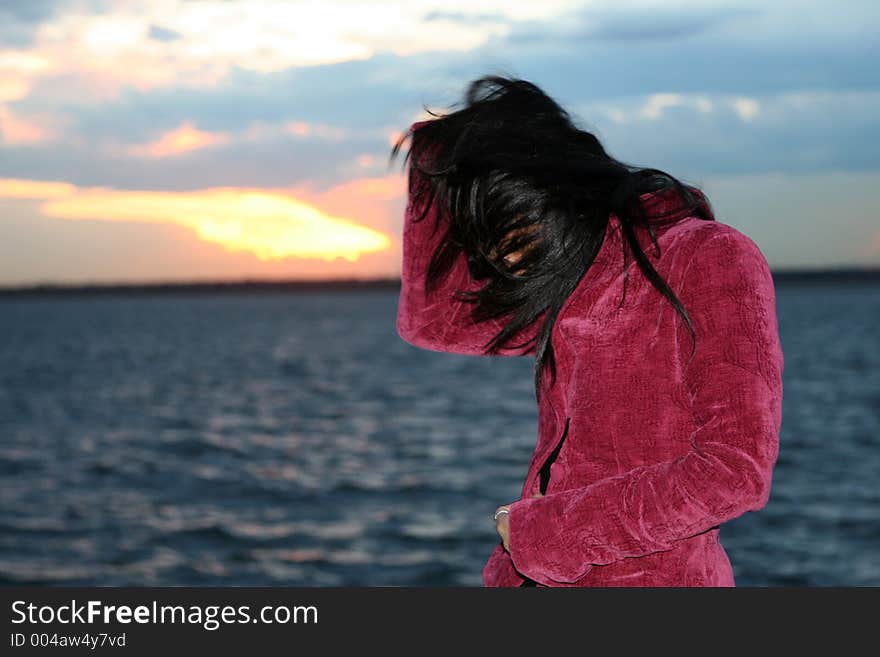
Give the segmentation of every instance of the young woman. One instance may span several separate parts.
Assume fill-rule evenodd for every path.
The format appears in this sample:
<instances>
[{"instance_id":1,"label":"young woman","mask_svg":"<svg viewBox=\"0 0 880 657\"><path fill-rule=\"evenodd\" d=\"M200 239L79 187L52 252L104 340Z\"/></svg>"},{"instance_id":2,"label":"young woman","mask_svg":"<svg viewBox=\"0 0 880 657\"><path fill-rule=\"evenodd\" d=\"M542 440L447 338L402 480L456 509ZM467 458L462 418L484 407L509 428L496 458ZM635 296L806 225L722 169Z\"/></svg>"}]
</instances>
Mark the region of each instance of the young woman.
<instances>
[{"instance_id":1,"label":"young woman","mask_svg":"<svg viewBox=\"0 0 880 657\"><path fill-rule=\"evenodd\" d=\"M715 219L705 194L660 170L627 165L608 155L594 135L578 128L558 104L529 81L487 75L470 83L463 108L413 125L392 148L392 161L406 138L411 137L397 329L404 341L421 348L460 354L533 356L538 418L538 438L519 499L499 506L494 516L499 540L481 572L485 586L734 586L732 566L718 538L721 524L768 503L781 423L783 355L778 334L773 279L763 254L748 236Z\"/></svg>"}]
</instances>

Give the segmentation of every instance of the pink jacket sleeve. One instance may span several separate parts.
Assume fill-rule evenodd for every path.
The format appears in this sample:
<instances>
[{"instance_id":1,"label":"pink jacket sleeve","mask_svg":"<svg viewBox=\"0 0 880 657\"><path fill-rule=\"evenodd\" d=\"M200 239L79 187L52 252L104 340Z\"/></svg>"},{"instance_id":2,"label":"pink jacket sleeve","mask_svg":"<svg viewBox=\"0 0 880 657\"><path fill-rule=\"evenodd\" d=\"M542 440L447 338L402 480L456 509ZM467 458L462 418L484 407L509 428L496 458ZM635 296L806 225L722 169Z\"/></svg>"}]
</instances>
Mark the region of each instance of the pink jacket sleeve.
<instances>
[{"instance_id":1,"label":"pink jacket sleeve","mask_svg":"<svg viewBox=\"0 0 880 657\"><path fill-rule=\"evenodd\" d=\"M676 344L686 365L684 374L696 427L689 439L693 449L678 458L645 466L580 487L511 503L509 517L509 553L517 572L546 585L575 582L595 566L673 548L674 542L699 534L744 513L761 509L768 502L781 422L783 356L778 335L774 288L769 266L755 243L742 233L726 232L714 235L697 247L687 267L679 296L691 317L697 337L696 351L690 362L691 336L682 319L677 325Z\"/></svg>"},{"instance_id":2,"label":"pink jacket sleeve","mask_svg":"<svg viewBox=\"0 0 880 657\"><path fill-rule=\"evenodd\" d=\"M453 298L455 290L477 291L485 282L471 279L465 254L460 252L451 270L429 296L424 293L424 285L430 257L448 227L448 217L435 201L424 218L416 222L425 208L415 202L413 192L419 173L410 167L408 177L408 198L404 216L402 239L401 285L396 322L396 329L400 337L411 345L429 350L472 355L485 355L484 346L504 327L503 319L496 319L474 324L470 317L472 304ZM535 344L532 339L540 325L542 315L510 340L509 345L524 345L520 347L504 347L496 355L507 356L535 355Z\"/></svg>"}]
</instances>

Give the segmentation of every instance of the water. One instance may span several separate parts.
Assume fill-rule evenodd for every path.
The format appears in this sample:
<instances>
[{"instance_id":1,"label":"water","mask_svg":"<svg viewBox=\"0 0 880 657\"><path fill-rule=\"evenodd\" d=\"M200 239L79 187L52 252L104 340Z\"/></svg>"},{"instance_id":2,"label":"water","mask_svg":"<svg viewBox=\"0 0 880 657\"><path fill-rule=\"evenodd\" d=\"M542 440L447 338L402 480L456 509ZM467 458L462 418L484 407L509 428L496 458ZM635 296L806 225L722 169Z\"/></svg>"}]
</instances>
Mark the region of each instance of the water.
<instances>
[{"instance_id":1,"label":"water","mask_svg":"<svg viewBox=\"0 0 880 657\"><path fill-rule=\"evenodd\" d=\"M497 541L492 514L496 506L517 498L534 443L537 421L529 359L469 357L421 351L399 340L394 330L396 291L372 291L0 299L0 583L7 585L479 585L482 565ZM720 531L739 585L880 585L880 296L877 284L778 285L779 322L786 359L783 429L773 491L768 506L724 525Z\"/></svg>"}]
</instances>

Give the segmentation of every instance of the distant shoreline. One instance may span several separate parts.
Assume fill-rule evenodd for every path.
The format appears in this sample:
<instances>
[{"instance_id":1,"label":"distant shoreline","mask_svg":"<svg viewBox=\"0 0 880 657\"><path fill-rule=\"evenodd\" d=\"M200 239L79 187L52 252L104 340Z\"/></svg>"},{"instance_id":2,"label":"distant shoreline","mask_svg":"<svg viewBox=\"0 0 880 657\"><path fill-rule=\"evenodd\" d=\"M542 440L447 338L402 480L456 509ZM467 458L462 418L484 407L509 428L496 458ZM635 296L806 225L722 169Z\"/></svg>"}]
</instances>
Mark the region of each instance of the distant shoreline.
<instances>
[{"instance_id":1,"label":"distant shoreline","mask_svg":"<svg viewBox=\"0 0 880 657\"><path fill-rule=\"evenodd\" d=\"M261 280L186 282L66 284L37 284L17 286L0 286L0 298L26 296L65 296L123 294L132 295L159 294L288 292L356 291L365 290L394 290L400 288L400 280L396 278L380 278L376 279L340 279L307 281L295 280ZM854 267L823 270L781 270L772 272L774 282L778 284L800 283L811 284L856 283L880 283L880 268Z\"/></svg>"}]
</instances>

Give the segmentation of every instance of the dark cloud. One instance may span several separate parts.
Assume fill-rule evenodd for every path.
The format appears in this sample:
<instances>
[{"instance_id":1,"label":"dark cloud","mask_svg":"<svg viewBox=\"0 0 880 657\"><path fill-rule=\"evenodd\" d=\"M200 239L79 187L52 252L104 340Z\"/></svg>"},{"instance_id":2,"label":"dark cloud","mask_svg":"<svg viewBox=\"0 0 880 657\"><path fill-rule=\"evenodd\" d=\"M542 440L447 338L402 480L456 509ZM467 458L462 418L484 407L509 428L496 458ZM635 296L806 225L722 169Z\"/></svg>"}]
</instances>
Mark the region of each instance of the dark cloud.
<instances>
[{"instance_id":1,"label":"dark cloud","mask_svg":"<svg viewBox=\"0 0 880 657\"><path fill-rule=\"evenodd\" d=\"M444 21L470 25L490 23L507 23L511 22L511 18L499 13L470 13L438 10L425 13L421 16L422 20L429 21Z\"/></svg>"},{"instance_id":2,"label":"dark cloud","mask_svg":"<svg viewBox=\"0 0 880 657\"><path fill-rule=\"evenodd\" d=\"M68 11L75 11L86 14L99 14L111 11L114 7L114 0L0 0L0 47L24 47L30 45L36 32L42 24Z\"/></svg>"},{"instance_id":3,"label":"dark cloud","mask_svg":"<svg viewBox=\"0 0 880 657\"><path fill-rule=\"evenodd\" d=\"M181 34L174 30L153 24L149 27L149 37L157 41L164 42L168 42L175 41L181 38Z\"/></svg>"},{"instance_id":4,"label":"dark cloud","mask_svg":"<svg viewBox=\"0 0 880 657\"><path fill-rule=\"evenodd\" d=\"M874 65L880 55L880 41L812 43L808 42L779 42L743 43L733 39L718 38L695 43L687 40L665 43L660 47L609 47L609 43L600 43L584 40L575 44L544 43L518 49L514 55L510 44L498 39L483 48L483 58L504 57L519 76L536 80L552 93L558 93L562 100L586 100L667 92L735 93L745 95L761 95L787 91L880 89L880 68Z\"/></svg>"},{"instance_id":5,"label":"dark cloud","mask_svg":"<svg viewBox=\"0 0 880 657\"><path fill-rule=\"evenodd\" d=\"M634 13L615 13L595 14L595 25L587 30L586 36L603 40L632 41L679 39L698 36L719 28L727 26L736 21L759 18L761 12L755 9L737 8L699 10L691 9L681 11L656 9ZM591 14L587 13L584 18L591 19Z\"/></svg>"},{"instance_id":6,"label":"dark cloud","mask_svg":"<svg viewBox=\"0 0 880 657\"><path fill-rule=\"evenodd\" d=\"M569 45L587 42L613 42L678 40L699 36L740 20L760 18L759 10L742 8L710 9L684 9L652 8L627 11L592 9L581 10L560 20L549 22L526 21L518 24L503 40L515 45L534 44L544 42Z\"/></svg>"},{"instance_id":7,"label":"dark cloud","mask_svg":"<svg viewBox=\"0 0 880 657\"><path fill-rule=\"evenodd\" d=\"M54 14L60 6L66 4L59 0L0 0L0 15L6 20L12 20L25 23L39 22Z\"/></svg>"},{"instance_id":8,"label":"dark cloud","mask_svg":"<svg viewBox=\"0 0 880 657\"><path fill-rule=\"evenodd\" d=\"M0 0L0 46L13 47L19 47L26 46L31 43L35 32L42 23L56 14L65 3L51 0Z\"/></svg>"}]
</instances>

